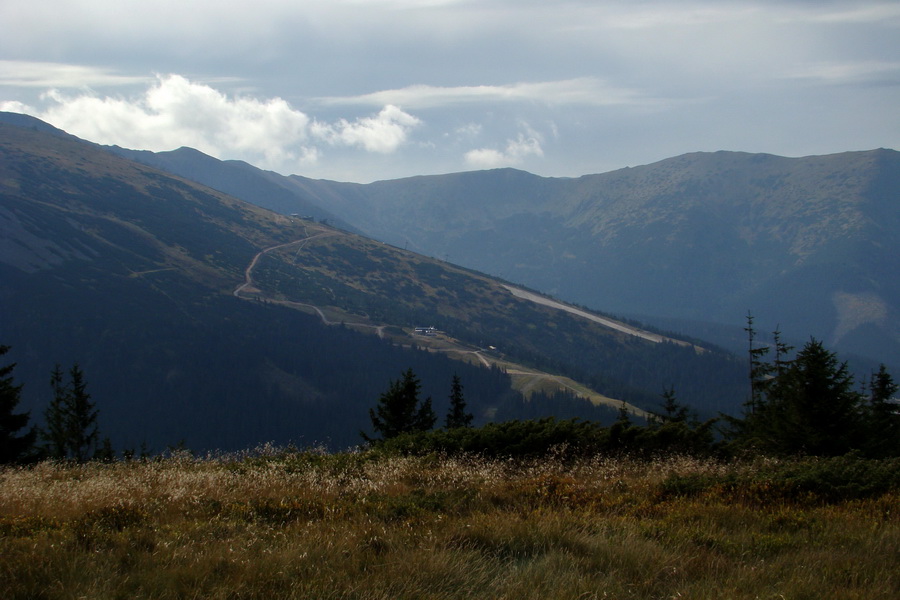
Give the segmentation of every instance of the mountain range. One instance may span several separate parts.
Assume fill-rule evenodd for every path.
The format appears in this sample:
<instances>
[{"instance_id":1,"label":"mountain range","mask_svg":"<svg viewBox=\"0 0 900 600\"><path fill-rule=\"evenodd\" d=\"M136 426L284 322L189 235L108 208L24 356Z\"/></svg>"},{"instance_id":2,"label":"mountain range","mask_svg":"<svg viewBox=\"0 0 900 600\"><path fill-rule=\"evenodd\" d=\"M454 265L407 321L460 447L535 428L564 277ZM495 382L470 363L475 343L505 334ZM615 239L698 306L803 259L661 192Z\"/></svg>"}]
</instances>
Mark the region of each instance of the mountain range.
<instances>
[{"instance_id":1,"label":"mountain range","mask_svg":"<svg viewBox=\"0 0 900 600\"><path fill-rule=\"evenodd\" d=\"M254 203L286 214L311 212L311 205L329 213L328 218L373 238L523 284L566 301L652 323L664 328L709 339L738 351L745 343L742 328L749 311L763 331L778 329L797 345L813 336L842 353L900 366L900 163L900 153L886 149L797 158L735 152L692 153L644 166L576 178L545 178L510 168L355 184L276 175L233 161L219 161L184 148L171 152L153 153L119 150L123 155L198 181ZM279 191L269 196L245 193L243 189L263 190L266 185ZM240 187L233 182L237 172L245 178Z\"/></svg>"},{"instance_id":2,"label":"mountain range","mask_svg":"<svg viewBox=\"0 0 900 600\"><path fill-rule=\"evenodd\" d=\"M460 375L476 422L547 415L613 419L621 407L639 416L658 407L661 391L673 387L702 414L739 410L745 394L744 361L705 343L677 338L556 300L488 275L358 234L363 228L309 198L301 203L294 180L186 150L161 157L190 156L197 172L228 174L226 186L253 191L260 177L272 185L256 199L279 201L279 213L121 155L130 153L80 140L30 118L0 114L0 342L11 346L17 379L24 384L23 403L38 423L50 395L49 375L55 364L80 364L100 413L101 430L119 447L185 445L196 450L241 449L266 441L346 447L359 441L377 396L407 368L414 368L439 415L446 406L452 375ZM319 198L336 184L320 182ZM140 154L144 163L160 155Z\"/></svg>"}]
</instances>

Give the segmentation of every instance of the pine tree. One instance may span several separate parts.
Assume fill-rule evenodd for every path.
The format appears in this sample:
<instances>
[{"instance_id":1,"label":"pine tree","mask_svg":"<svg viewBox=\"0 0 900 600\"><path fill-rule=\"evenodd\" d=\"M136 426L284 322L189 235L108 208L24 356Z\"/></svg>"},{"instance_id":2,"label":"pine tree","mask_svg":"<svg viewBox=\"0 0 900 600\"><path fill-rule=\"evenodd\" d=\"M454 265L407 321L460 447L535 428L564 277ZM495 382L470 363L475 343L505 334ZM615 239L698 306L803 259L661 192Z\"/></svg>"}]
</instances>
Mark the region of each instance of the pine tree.
<instances>
[{"instance_id":1,"label":"pine tree","mask_svg":"<svg viewBox=\"0 0 900 600\"><path fill-rule=\"evenodd\" d=\"M680 404L677 399L674 388L674 386L664 390L662 395L663 401L663 405L664 415L659 415L664 421L671 422L686 422L689 415L688 408Z\"/></svg>"},{"instance_id":2,"label":"pine tree","mask_svg":"<svg viewBox=\"0 0 900 600\"><path fill-rule=\"evenodd\" d=\"M63 382L63 375L60 365L56 364L51 374L50 382L53 392L53 396L45 412L45 427L40 433L46 444L46 453L53 458L62 459L67 457L68 446L67 442L69 401L67 389Z\"/></svg>"},{"instance_id":3,"label":"pine tree","mask_svg":"<svg viewBox=\"0 0 900 600\"><path fill-rule=\"evenodd\" d=\"M811 339L790 363L784 363L782 371L767 387L767 397L762 407L754 417L752 427L757 438L769 450L782 454L839 455L859 446L861 396L853 390L853 377L849 373L846 363L840 363L835 354L825 349L821 342Z\"/></svg>"},{"instance_id":4,"label":"pine tree","mask_svg":"<svg viewBox=\"0 0 900 600\"><path fill-rule=\"evenodd\" d=\"M12 373L16 365L13 363L0 368L0 464L14 463L26 460L33 452L36 432L33 428L21 435L16 435L19 431L26 427L29 419L29 413L14 413L20 401L22 385L15 385ZM4 355L9 351L10 347L0 345L0 356Z\"/></svg>"},{"instance_id":5,"label":"pine tree","mask_svg":"<svg viewBox=\"0 0 900 600\"><path fill-rule=\"evenodd\" d=\"M97 445L99 434L96 421L98 414L94 404L91 400L91 395L87 393L83 373L76 362L70 370L69 401L70 401L67 426L69 446L72 456L77 462L84 462L90 458Z\"/></svg>"},{"instance_id":6,"label":"pine tree","mask_svg":"<svg viewBox=\"0 0 900 600\"><path fill-rule=\"evenodd\" d=\"M450 399L450 407L445 422L445 429L452 429L466 427L470 427L473 420L473 415L466 412L466 402L463 393L463 388L459 376L454 374L452 381Z\"/></svg>"},{"instance_id":7,"label":"pine tree","mask_svg":"<svg viewBox=\"0 0 900 600\"><path fill-rule=\"evenodd\" d=\"M42 432L47 445L47 451L53 458L69 458L82 462L89 459L96 447L99 434L96 421L98 413L89 393L87 393L83 373L77 363L69 371L69 384L64 386L61 368L57 363L51 375L51 386L53 390L53 397L45 413L46 429Z\"/></svg>"},{"instance_id":8,"label":"pine tree","mask_svg":"<svg viewBox=\"0 0 900 600\"><path fill-rule=\"evenodd\" d=\"M430 396L420 403L419 396L421 384L410 367L404 374L402 380L390 382L389 389L380 396L377 407L369 411L374 431L381 436L381 441L393 438L404 433L429 430L434 427L436 416L433 410ZM379 441L377 438L372 438L361 432L362 437L369 442Z\"/></svg>"},{"instance_id":9,"label":"pine tree","mask_svg":"<svg viewBox=\"0 0 900 600\"><path fill-rule=\"evenodd\" d=\"M868 454L877 457L900 456L900 406L894 400L894 394L900 389L886 369L885 364L881 364L877 373L872 374L870 379L868 396L864 414L865 423L864 427L865 445Z\"/></svg>"}]
</instances>

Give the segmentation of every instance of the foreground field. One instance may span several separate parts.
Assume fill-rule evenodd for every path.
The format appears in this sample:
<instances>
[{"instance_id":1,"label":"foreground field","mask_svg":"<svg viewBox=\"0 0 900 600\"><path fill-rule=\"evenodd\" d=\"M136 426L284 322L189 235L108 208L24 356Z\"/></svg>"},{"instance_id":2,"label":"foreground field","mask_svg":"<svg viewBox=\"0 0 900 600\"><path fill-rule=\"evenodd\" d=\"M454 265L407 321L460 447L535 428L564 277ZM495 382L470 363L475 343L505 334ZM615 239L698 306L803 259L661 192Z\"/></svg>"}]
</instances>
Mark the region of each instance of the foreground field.
<instances>
[{"instance_id":1,"label":"foreground field","mask_svg":"<svg viewBox=\"0 0 900 600\"><path fill-rule=\"evenodd\" d=\"M329 455L265 452L250 456L197 460L186 455L162 460L80 465L41 464L29 469L0 469L0 587L4 600L46 598L317 598L384 599L525 598L894 599L900 596L900 516L898 512L897 463L844 460L730 465L684 458L644 461L602 458L565 460L558 456L535 460L489 460L473 457L387 457L369 453Z\"/></svg>"}]
</instances>

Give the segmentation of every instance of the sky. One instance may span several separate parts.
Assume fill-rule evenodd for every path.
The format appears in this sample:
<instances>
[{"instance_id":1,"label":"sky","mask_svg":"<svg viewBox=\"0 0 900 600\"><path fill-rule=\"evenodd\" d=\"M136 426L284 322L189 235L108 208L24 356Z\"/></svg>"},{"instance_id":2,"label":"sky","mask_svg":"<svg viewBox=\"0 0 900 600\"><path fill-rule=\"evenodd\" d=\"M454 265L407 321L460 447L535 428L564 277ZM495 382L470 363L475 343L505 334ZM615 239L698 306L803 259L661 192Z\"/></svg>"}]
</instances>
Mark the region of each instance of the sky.
<instances>
[{"instance_id":1,"label":"sky","mask_svg":"<svg viewBox=\"0 0 900 600\"><path fill-rule=\"evenodd\" d=\"M284 174L357 182L511 166L545 176L569 177L650 163L687 152L727 150L801 156L886 147L900 150L900 2L803 0L259 0L239 2L230 0L4 0L0 5L0 110L28 113L91 142L158 151L190 146L221 159L238 159Z\"/></svg>"}]
</instances>

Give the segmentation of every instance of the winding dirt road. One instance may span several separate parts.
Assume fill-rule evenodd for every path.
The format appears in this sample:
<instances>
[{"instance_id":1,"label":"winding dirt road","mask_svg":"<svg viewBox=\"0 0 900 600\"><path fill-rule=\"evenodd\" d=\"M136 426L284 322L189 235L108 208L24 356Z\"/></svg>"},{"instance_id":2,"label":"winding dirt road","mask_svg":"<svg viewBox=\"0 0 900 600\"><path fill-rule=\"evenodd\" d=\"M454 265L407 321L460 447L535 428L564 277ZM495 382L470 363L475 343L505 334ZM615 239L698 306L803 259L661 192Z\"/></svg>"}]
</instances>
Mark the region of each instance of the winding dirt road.
<instances>
[{"instance_id":1,"label":"winding dirt road","mask_svg":"<svg viewBox=\"0 0 900 600\"><path fill-rule=\"evenodd\" d=\"M244 274L246 280L233 291L234 296L240 298L242 293L260 292L253 284L252 272L261 257L266 254L275 250L295 245L300 245L301 249L305 243L314 239L336 235L331 232L320 232L320 233L300 239L266 248L257 253L246 268Z\"/></svg>"},{"instance_id":2,"label":"winding dirt road","mask_svg":"<svg viewBox=\"0 0 900 600\"><path fill-rule=\"evenodd\" d=\"M280 244L263 249L254 256L246 268L244 274L245 281L232 291L235 297L246 300L251 300L262 297L268 302L298 309L303 308L310 309L316 313L325 325L337 325L342 322L331 321L321 309L315 305L287 300L282 300L266 297L254 284L252 274L253 270L262 256L273 251L291 246L298 245L298 253L306 243L315 239L336 235L332 232L325 231L297 240ZM379 338L384 338L385 325L375 325L363 323L353 323L352 326L370 329L374 329Z\"/></svg>"},{"instance_id":3,"label":"winding dirt road","mask_svg":"<svg viewBox=\"0 0 900 600\"><path fill-rule=\"evenodd\" d=\"M268 302L299 309L304 308L314 311L325 325L336 325L340 322L331 321L320 307L306 303L268 298L254 285L253 272L261 257L270 252L292 246L298 246L298 252L307 242L336 234L327 230L300 239L272 246L259 251L252 259L244 271L244 282L234 289L233 296L246 300L253 300L262 297ZM595 315L519 288L504 286L515 296L580 316L608 327L658 343L667 341L690 346L688 343L649 332L609 319ZM568 389L596 404L605 404L612 407L624 406L630 412L641 417L646 417L646 412L638 408L587 389L570 379L534 370L507 369L510 375L536 380L551 380L561 388ZM448 340L450 347L440 348L428 348L432 351L474 355L483 366L489 367L500 363L483 355L484 349L473 349L454 340ZM379 325L363 323L345 323L356 327L374 329L378 336L384 338L386 325Z\"/></svg>"}]
</instances>

